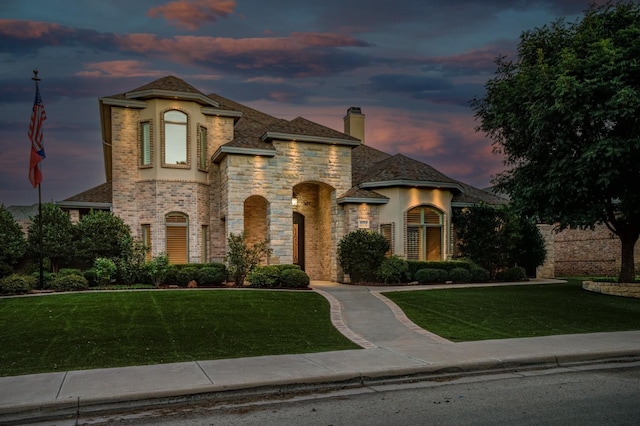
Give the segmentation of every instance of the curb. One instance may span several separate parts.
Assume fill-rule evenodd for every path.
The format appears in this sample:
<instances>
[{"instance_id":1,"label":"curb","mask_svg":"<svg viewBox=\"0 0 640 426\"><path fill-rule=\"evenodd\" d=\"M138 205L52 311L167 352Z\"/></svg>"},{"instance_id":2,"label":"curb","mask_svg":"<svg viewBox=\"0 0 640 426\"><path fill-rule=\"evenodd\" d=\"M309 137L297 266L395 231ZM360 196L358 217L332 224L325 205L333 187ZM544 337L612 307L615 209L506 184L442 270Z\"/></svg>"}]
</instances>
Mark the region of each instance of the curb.
<instances>
[{"instance_id":1,"label":"curb","mask_svg":"<svg viewBox=\"0 0 640 426\"><path fill-rule=\"evenodd\" d=\"M91 415L101 415L127 411L196 404L206 402L215 402L220 403L267 396L292 396L299 393L359 388L377 385L409 383L424 381L449 381L464 377L476 376L499 373L509 373L572 368L601 364L627 364L640 362L640 350L621 350L596 353L581 353L557 355L545 355L501 360L491 358L470 362L445 365L425 365L407 368L398 368L387 371L363 371L347 373L338 373L298 379L284 379L237 385L210 385L184 389L134 393L96 398L78 398L63 400L54 400L37 404L26 403L7 407L0 407L0 424L16 424L78 418Z\"/></svg>"}]
</instances>

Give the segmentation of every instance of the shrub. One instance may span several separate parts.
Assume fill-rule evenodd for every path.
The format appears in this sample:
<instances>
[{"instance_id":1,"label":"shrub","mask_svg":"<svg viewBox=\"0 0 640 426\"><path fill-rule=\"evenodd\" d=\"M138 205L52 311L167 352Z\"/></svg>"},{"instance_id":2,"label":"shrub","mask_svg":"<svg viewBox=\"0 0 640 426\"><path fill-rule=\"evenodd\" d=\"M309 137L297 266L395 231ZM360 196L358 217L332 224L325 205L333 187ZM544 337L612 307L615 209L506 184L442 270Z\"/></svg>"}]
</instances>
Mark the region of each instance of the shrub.
<instances>
[{"instance_id":1,"label":"shrub","mask_svg":"<svg viewBox=\"0 0 640 426\"><path fill-rule=\"evenodd\" d=\"M409 279L417 280L415 276L416 272L421 269L429 268L434 269L442 269L448 271L450 271L455 268L464 268L469 270L476 265L472 261L465 259L458 259L460 260L442 261L407 261L408 266L409 270Z\"/></svg>"},{"instance_id":2,"label":"shrub","mask_svg":"<svg viewBox=\"0 0 640 426\"><path fill-rule=\"evenodd\" d=\"M275 277L271 274L264 271L260 268L256 268L251 272L247 275L246 279L250 282L251 287L262 288L271 288L276 287L279 280L279 276Z\"/></svg>"},{"instance_id":3,"label":"shrub","mask_svg":"<svg viewBox=\"0 0 640 426\"><path fill-rule=\"evenodd\" d=\"M89 286L91 287L95 287L99 285L99 281L97 271L93 268L83 271L83 275L87 281Z\"/></svg>"},{"instance_id":4,"label":"shrub","mask_svg":"<svg viewBox=\"0 0 640 426\"><path fill-rule=\"evenodd\" d=\"M459 267L451 269L448 274L448 280L459 283L468 282L472 282L472 275L470 271L464 268Z\"/></svg>"},{"instance_id":5,"label":"shrub","mask_svg":"<svg viewBox=\"0 0 640 426\"><path fill-rule=\"evenodd\" d=\"M93 268L95 271L100 285L106 285L110 284L112 277L116 274L117 268L115 262L109 258L105 258L101 257L95 259Z\"/></svg>"},{"instance_id":6,"label":"shrub","mask_svg":"<svg viewBox=\"0 0 640 426\"><path fill-rule=\"evenodd\" d=\"M10 275L12 271L13 266L17 264L22 258L26 249L26 244L23 232L11 213L3 204L0 204L0 277Z\"/></svg>"},{"instance_id":7,"label":"shrub","mask_svg":"<svg viewBox=\"0 0 640 426\"><path fill-rule=\"evenodd\" d=\"M442 283L446 281L448 277L448 273L446 270L434 268L425 268L417 271L415 275L416 280L421 283Z\"/></svg>"},{"instance_id":8,"label":"shrub","mask_svg":"<svg viewBox=\"0 0 640 426\"><path fill-rule=\"evenodd\" d=\"M299 265L289 264L281 264L277 265L270 265L258 266L246 277L253 287L266 288L282 287L281 274L287 270L300 270Z\"/></svg>"},{"instance_id":9,"label":"shrub","mask_svg":"<svg viewBox=\"0 0 640 426\"><path fill-rule=\"evenodd\" d=\"M178 275L179 268L174 264L168 264L165 272L165 276L164 283L170 285L178 285L179 280Z\"/></svg>"},{"instance_id":10,"label":"shrub","mask_svg":"<svg viewBox=\"0 0 640 426\"><path fill-rule=\"evenodd\" d=\"M485 282L489 280L490 276L490 275L489 271L479 266L473 266L470 270L472 282Z\"/></svg>"},{"instance_id":11,"label":"shrub","mask_svg":"<svg viewBox=\"0 0 640 426\"><path fill-rule=\"evenodd\" d=\"M513 281L514 282L521 281L525 279L526 275L524 268L520 267L512 267L506 269L498 274L500 280L509 282Z\"/></svg>"},{"instance_id":12,"label":"shrub","mask_svg":"<svg viewBox=\"0 0 640 426\"><path fill-rule=\"evenodd\" d=\"M5 263L0 262L0 278L2 278L10 275L14 272L13 268L9 265Z\"/></svg>"},{"instance_id":13,"label":"shrub","mask_svg":"<svg viewBox=\"0 0 640 426\"><path fill-rule=\"evenodd\" d=\"M76 291L87 290L89 287L88 280L81 275L69 274L71 275L58 275L51 283L51 288L57 291Z\"/></svg>"},{"instance_id":14,"label":"shrub","mask_svg":"<svg viewBox=\"0 0 640 426\"><path fill-rule=\"evenodd\" d=\"M51 282L56 278L57 274L55 273L50 272L46 271L43 271L43 284L41 288L44 289L50 289L51 287ZM36 281L36 287L39 287L39 283L40 277L39 271L34 271L36 272L31 273L31 275Z\"/></svg>"},{"instance_id":15,"label":"shrub","mask_svg":"<svg viewBox=\"0 0 640 426\"><path fill-rule=\"evenodd\" d=\"M385 283L399 283L404 282L407 280L409 273L408 263L403 259L395 255L384 259L378 270L378 279Z\"/></svg>"},{"instance_id":16,"label":"shrub","mask_svg":"<svg viewBox=\"0 0 640 426\"><path fill-rule=\"evenodd\" d=\"M338 245L337 258L345 273L349 274L352 282L371 281L375 279L377 271L385 258L385 254L389 248L389 244L382 235L368 230L359 229L344 236L340 241Z\"/></svg>"},{"instance_id":17,"label":"shrub","mask_svg":"<svg viewBox=\"0 0 640 426\"><path fill-rule=\"evenodd\" d=\"M163 253L146 263L144 267L146 275L150 276L151 283L156 287L158 287L164 283L167 278L171 266L169 263L168 257Z\"/></svg>"},{"instance_id":18,"label":"shrub","mask_svg":"<svg viewBox=\"0 0 640 426\"><path fill-rule=\"evenodd\" d=\"M286 269L281 272L280 277L280 282L282 287L287 288L305 288L309 286L310 280L308 275L303 271L299 269Z\"/></svg>"},{"instance_id":19,"label":"shrub","mask_svg":"<svg viewBox=\"0 0 640 426\"><path fill-rule=\"evenodd\" d=\"M37 283L37 279L29 275L13 274L0 279L0 293L7 294L18 294L27 293L31 291L35 287Z\"/></svg>"},{"instance_id":20,"label":"shrub","mask_svg":"<svg viewBox=\"0 0 640 426\"><path fill-rule=\"evenodd\" d=\"M230 233L227 242L229 250L225 257L225 261L236 286L243 286L246 277L258 264L272 253L272 249L270 249L268 240L264 240L250 247L246 244L244 231L238 235Z\"/></svg>"},{"instance_id":21,"label":"shrub","mask_svg":"<svg viewBox=\"0 0 640 426\"><path fill-rule=\"evenodd\" d=\"M195 267L189 266L187 267L177 268L176 279L176 284L180 286L186 287L189 282L193 280L198 281L199 270Z\"/></svg>"},{"instance_id":22,"label":"shrub","mask_svg":"<svg viewBox=\"0 0 640 426\"><path fill-rule=\"evenodd\" d=\"M197 281L201 286L220 285L226 281L226 273L224 268L219 268L208 266L199 269Z\"/></svg>"},{"instance_id":23,"label":"shrub","mask_svg":"<svg viewBox=\"0 0 640 426\"><path fill-rule=\"evenodd\" d=\"M62 268L57 272L58 276L62 276L75 275L83 276L83 272L79 269L71 268Z\"/></svg>"}]
</instances>

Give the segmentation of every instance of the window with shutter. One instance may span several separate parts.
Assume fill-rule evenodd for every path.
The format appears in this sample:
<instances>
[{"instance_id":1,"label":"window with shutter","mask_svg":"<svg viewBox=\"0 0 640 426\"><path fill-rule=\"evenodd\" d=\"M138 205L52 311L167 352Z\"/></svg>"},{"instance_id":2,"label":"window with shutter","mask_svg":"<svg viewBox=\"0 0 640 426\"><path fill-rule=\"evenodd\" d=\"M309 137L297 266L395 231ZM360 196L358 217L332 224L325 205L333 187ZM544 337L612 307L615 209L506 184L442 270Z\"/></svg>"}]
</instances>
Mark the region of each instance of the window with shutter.
<instances>
[{"instance_id":1,"label":"window with shutter","mask_svg":"<svg viewBox=\"0 0 640 426\"><path fill-rule=\"evenodd\" d=\"M141 228L142 228L142 242L147 250L145 255L146 261L150 261L152 257L152 253L151 248L152 250L151 241L151 225L149 224L143 224Z\"/></svg>"},{"instance_id":2,"label":"window with shutter","mask_svg":"<svg viewBox=\"0 0 640 426\"><path fill-rule=\"evenodd\" d=\"M171 213L166 216L166 252L170 263L175 264L183 264L188 263L188 219L186 215L179 213Z\"/></svg>"},{"instance_id":3,"label":"window with shutter","mask_svg":"<svg viewBox=\"0 0 640 426\"><path fill-rule=\"evenodd\" d=\"M139 135L140 156L140 160L139 165L142 167L152 167L152 130L150 121L144 121L140 122Z\"/></svg>"},{"instance_id":4,"label":"window with shutter","mask_svg":"<svg viewBox=\"0 0 640 426\"><path fill-rule=\"evenodd\" d=\"M443 213L434 208L426 206L421 206L409 210L406 214L406 228L405 239L406 255L408 260L418 260L422 261L433 260L442 260L443 251L442 247L443 241Z\"/></svg>"}]
</instances>

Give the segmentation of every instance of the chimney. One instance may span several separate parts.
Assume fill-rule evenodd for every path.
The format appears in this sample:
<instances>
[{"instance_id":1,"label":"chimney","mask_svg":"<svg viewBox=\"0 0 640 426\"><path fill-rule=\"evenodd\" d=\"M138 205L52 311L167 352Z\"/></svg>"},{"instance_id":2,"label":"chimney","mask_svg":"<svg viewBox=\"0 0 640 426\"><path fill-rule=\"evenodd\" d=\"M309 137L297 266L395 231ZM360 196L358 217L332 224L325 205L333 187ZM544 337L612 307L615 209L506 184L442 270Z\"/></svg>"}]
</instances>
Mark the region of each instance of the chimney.
<instances>
[{"instance_id":1,"label":"chimney","mask_svg":"<svg viewBox=\"0 0 640 426\"><path fill-rule=\"evenodd\" d=\"M344 133L361 140L361 144L365 144L364 125L365 115L361 111L361 107L349 107L346 115L344 118Z\"/></svg>"}]
</instances>

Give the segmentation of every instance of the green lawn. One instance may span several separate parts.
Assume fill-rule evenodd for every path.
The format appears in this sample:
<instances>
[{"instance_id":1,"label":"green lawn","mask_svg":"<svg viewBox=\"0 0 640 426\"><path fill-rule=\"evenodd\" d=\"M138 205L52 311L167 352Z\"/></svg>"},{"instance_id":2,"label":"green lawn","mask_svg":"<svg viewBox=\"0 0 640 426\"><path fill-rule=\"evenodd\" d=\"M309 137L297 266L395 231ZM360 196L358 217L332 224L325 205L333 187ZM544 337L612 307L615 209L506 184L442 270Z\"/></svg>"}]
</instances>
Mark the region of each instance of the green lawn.
<instances>
[{"instance_id":1,"label":"green lawn","mask_svg":"<svg viewBox=\"0 0 640 426\"><path fill-rule=\"evenodd\" d=\"M34 297L0 299L0 376L95 368L152 364L253 356L316 352L359 348L339 333L331 324L328 301L314 292L284 292L259 290L227 291L178 291L150 291L71 293Z\"/></svg>"},{"instance_id":2,"label":"green lawn","mask_svg":"<svg viewBox=\"0 0 640 426\"><path fill-rule=\"evenodd\" d=\"M632 330L640 330L640 300L592 293L581 289L581 281L570 280L565 284L472 288L394 292L388 292L383 294L396 303L412 321L421 327L445 338L456 342L478 340L529 337L551 335Z\"/></svg>"}]
</instances>

